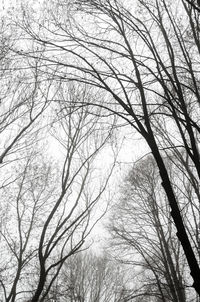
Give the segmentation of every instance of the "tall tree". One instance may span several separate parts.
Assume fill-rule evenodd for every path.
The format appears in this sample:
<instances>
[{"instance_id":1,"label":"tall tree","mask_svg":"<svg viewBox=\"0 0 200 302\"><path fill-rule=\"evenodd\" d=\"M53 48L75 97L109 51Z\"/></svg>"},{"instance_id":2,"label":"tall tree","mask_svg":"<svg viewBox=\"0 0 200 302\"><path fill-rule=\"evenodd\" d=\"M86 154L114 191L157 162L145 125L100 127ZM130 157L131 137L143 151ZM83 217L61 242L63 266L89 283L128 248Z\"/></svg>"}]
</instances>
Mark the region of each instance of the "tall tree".
<instances>
[{"instance_id":1,"label":"tall tree","mask_svg":"<svg viewBox=\"0 0 200 302\"><path fill-rule=\"evenodd\" d=\"M189 161L194 167L197 179L200 179L200 158L198 149L200 128L198 119L200 98L199 91L199 77L198 73L200 48L199 39L199 13L191 4L184 0L177 3L167 0L155 0L151 2L140 0L136 4L128 2L122 3L116 0L93 0L89 1L80 0L71 2L63 1L50 3L46 11L48 15L48 25L37 19L32 24L30 18L24 17L24 29L27 35L33 39L37 45L45 46L46 51L40 56L42 61L49 67L49 76L56 69L56 76L64 81L74 81L83 82L96 88L97 93L104 90L104 99L83 103L91 107L100 106L108 109L110 113L118 115L143 137L148 145L157 164L165 193L171 209L171 215L177 229L177 236L181 243L194 281L193 286L200 296L200 290L199 280L200 276L199 260L188 236L179 207L179 200L172 185L169 171L163 159L163 144L157 132L157 121L164 118L167 132L173 141L176 148L183 147L188 156ZM39 55L36 48L33 54L28 46L23 48L23 55L35 58ZM168 143L164 148L169 148ZM77 103L83 105L82 101Z\"/></svg>"},{"instance_id":2,"label":"tall tree","mask_svg":"<svg viewBox=\"0 0 200 302\"><path fill-rule=\"evenodd\" d=\"M6 208L2 221L1 234L1 241L3 248L1 252L1 273L0 286L3 291L4 302L13 302L26 297L32 301L44 301L54 282L60 274L62 267L66 260L80 249L96 223L104 213L93 215L93 210L104 193L113 170L113 166L103 175L96 180L96 160L97 156L110 139L113 127L98 124L99 114L91 115L85 107L77 108L75 102L76 98L86 97L87 93L81 94L71 88L67 90L63 87L56 91L60 97L60 102L53 106L51 113L51 132L45 135L52 137L42 143L36 141L31 148L24 149L26 145L21 150L22 159L10 169L14 179L2 186L1 195L1 208ZM49 142L49 147L57 141L57 165L48 153L45 143Z\"/></svg>"}]
</instances>

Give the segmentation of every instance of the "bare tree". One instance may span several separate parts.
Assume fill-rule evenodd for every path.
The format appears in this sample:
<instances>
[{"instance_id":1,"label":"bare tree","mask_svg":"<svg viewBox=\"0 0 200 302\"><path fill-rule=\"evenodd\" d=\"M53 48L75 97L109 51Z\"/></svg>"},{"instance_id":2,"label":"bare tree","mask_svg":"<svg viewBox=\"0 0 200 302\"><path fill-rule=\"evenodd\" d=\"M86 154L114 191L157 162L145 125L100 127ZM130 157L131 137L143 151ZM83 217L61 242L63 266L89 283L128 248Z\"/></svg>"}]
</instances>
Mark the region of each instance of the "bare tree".
<instances>
[{"instance_id":1,"label":"bare tree","mask_svg":"<svg viewBox=\"0 0 200 302\"><path fill-rule=\"evenodd\" d=\"M30 144L31 146L30 133L38 137L38 131L43 129L45 125L42 121L49 106L49 95L51 92L52 81L47 81L43 82L42 78L42 74L44 71L39 70L41 63L39 59L35 60L28 60L24 59L15 61L13 52L9 49L12 47L9 45L6 46L9 50L4 59L5 61L2 66L2 70L3 74L1 80L1 84L2 88L1 93L1 114L0 129L1 141L0 162L1 166L14 160L18 159L19 153L26 144L26 149ZM41 126L38 127L39 122Z\"/></svg>"},{"instance_id":2,"label":"bare tree","mask_svg":"<svg viewBox=\"0 0 200 302\"><path fill-rule=\"evenodd\" d=\"M170 216L170 210L160 183L158 170L152 157L148 157L135 165L134 165L126 178L122 188L122 196L121 201L116 203L113 207L109 228L113 238L112 248L114 246L120 259L128 263L134 267L142 268L143 272L141 282L144 286L141 290L141 296L149 296L159 301L188 301L191 297L191 291L188 290L188 273L180 244L176 239L175 229ZM168 168L173 172L176 185L178 185L178 178L174 171L174 167L169 167L170 162L167 162ZM184 203L182 199L182 208L187 207L187 198Z\"/></svg>"},{"instance_id":3,"label":"bare tree","mask_svg":"<svg viewBox=\"0 0 200 302\"><path fill-rule=\"evenodd\" d=\"M200 296L200 290L199 282L200 270L196 253L192 246L179 209L179 200L174 191L168 170L163 159L163 146L159 139L155 120L165 117L166 129L175 144L175 148L183 147L193 165L198 179L200 175L200 168L198 144L199 140L199 124L198 120L199 106L199 77L198 73L199 63L199 18L198 11L190 4L183 0L177 4L167 0L156 0L150 3L146 1L138 1L136 7L132 6L128 3L123 4L119 1L113 0L97 0L87 1L82 0L70 2L62 1L49 4L48 13L48 23L52 26L46 26L44 21L35 20L34 27L29 19L25 17L24 28L27 35L40 45L45 45L46 49L41 58L46 65L57 66L56 76L64 81L78 81L96 87L97 91L105 91L104 102L89 102L83 103L91 107L99 106L108 109L112 114L116 114L124 120L144 138L147 143L158 166L162 184L170 205L172 217L177 229L177 236L180 241L186 257L194 283L193 286ZM32 54L28 46L23 49L23 55L34 58L38 57L37 50Z\"/></svg>"},{"instance_id":4,"label":"bare tree","mask_svg":"<svg viewBox=\"0 0 200 302\"><path fill-rule=\"evenodd\" d=\"M190 4L192 8L198 12L200 12L200 1L199 0L195 1L185 0L186 2Z\"/></svg>"},{"instance_id":5,"label":"bare tree","mask_svg":"<svg viewBox=\"0 0 200 302\"><path fill-rule=\"evenodd\" d=\"M91 302L98 301L105 301L103 302L112 301L117 302L122 301L122 292L125 291L128 281L128 277L124 272L122 266L121 266L104 255L94 255L91 251L86 253L79 253L70 258L65 264L63 270L59 289L58 290L58 298L59 294L64 298L74 302L76 301L80 302L85 301ZM127 290L128 293L128 287Z\"/></svg>"},{"instance_id":6,"label":"bare tree","mask_svg":"<svg viewBox=\"0 0 200 302\"><path fill-rule=\"evenodd\" d=\"M41 222L46 212L48 213L52 194L55 194L55 185L50 187L50 182L55 177L55 173L50 166L44 164L44 159L35 152L33 152L27 156L27 160L26 160L16 167L16 171L12 171L16 178L11 184L2 190L1 197L4 203L4 208L7 204L6 212L2 213L2 219L1 242L2 247L1 258L1 284L4 294L4 301L15 301L18 296L23 295L24 289L28 290L26 282L30 277L33 264L37 254L37 247L36 245L38 233L41 228Z\"/></svg>"},{"instance_id":7,"label":"bare tree","mask_svg":"<svg viewBox=\"0 0 200 302\"><path fill-rule=\"evenodd\" d=\"M83 107L77 109L74 100L81 96L72 91L64 95L60 87L60 97L65 96L53 107L54 118L51 124L51 135L59 142L60 150L58 147L59 157L57 168L49 162L51 160L43 145L38 143L39 151L31 149L21 162L12 172L16 176L15 180L2 189L2 199L8 206L6 217L2 222L1 236L4 247L1 280L1 286L4 291L4 301L15 301L24 297L30 297L31 301L44 301L56 279L59 275L63 265L67 259L81 248L94 226L104 213L94 215L92 211L104 193L113 169L113 163L106 173L97 179L95 159L101 150L109 141L112 131L112 127L101 126L98 122L99 114L90 115L87 109ZM53 142L49 141L50 147Z\"/></svg>"}]
</instances>

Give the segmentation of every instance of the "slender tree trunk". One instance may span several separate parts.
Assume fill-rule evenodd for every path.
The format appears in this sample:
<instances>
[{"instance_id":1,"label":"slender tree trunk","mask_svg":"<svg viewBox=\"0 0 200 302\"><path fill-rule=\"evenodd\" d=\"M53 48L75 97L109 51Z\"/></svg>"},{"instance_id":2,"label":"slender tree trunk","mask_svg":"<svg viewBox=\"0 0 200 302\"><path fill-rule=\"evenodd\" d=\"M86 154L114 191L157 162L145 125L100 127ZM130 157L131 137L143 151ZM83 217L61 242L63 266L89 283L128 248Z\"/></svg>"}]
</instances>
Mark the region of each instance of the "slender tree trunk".
<instances>
[{"instance_id":1,"label":"slender tree trunk","mask_svg":"<svg viewBox=\"0 0 200 302\"><path fill-rule=\"evenodd\" d=\"M38 302L39 300L39 298L43 290L46 280L46 277L45 268L43 264L41 267L40 273L40 277L39 281L38 286L32 299L31 302Z\"/></svg>"},{"instance_id":2,"label":"slender tree trunk","mask_svg":"<svg viewBox=\"0 0 200 302\"><path fill-rule=\"evenodd\" d=\"M162 185L164 189L168 199L171 209L171 215L177 229L177 236L179 239L183 248L188 264L190 268L190 273L192 277L194 282L193 285L194 288L200 297L200 269L196 258L184 226L183 222L177 202L173 190L169 177L167 170L164 163L157 146L155 141L154 138L152 138L147 140L147 141L158 166L160 175L162 180Z\"/></svg>"}]
</instances>

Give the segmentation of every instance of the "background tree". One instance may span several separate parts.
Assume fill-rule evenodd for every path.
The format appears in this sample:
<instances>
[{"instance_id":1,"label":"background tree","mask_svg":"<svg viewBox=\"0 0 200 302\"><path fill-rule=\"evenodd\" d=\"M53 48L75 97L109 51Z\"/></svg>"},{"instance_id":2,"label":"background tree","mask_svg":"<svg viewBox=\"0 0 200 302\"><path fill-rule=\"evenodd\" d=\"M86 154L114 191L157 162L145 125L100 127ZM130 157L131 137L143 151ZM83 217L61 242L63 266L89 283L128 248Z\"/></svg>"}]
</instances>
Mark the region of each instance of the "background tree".
<instances>
[{"instance_id":1,"label":"background tree","mask_svg":"<svg viewBox=\"0 0 200 302\"><path fill-rule=\"evenodd\" d=\"M91 252L83 252L75 255L68 260L65 264L63 269L62 276L60 282L60 286L57 292L59 297L66 299L66 301L78 302L85 301L91 302L98 301L113 301L118 302L123 300L122 294L126 287L127 292L131 292L131 289L127 287L129 282L128 277L124 271L121 265L107 258L104 254L96 255Z\"/></svg>"},{"instance_id":2,"label":"background tree","mask_svg":"<svg viewBox=\"0 0 200 302\"><path fill-rule=\"evenodd\" d=\"M116 249L116 256L122 261L132 266L134 271L137 271L137 267L142 272L140 281L143 285L140 291L141 296L145 297L149 296L151 301L176 301L188 301L192 299L188 284L188 271L180 244L176 239L176 231L170 216L170 209L160 183L159 174L155 161L150 156L133 166L123 184L121 201L116 203L113 207L110 222L109 229L112 235L111 248ZM175 171L176 167L173 166L166 157L167 165L173 175L174 183L182 188L182 184L180 183ZM187 197L182 202L182 206L187 213L190 212L187 208Z\"/></svg>"}]
</instances>

